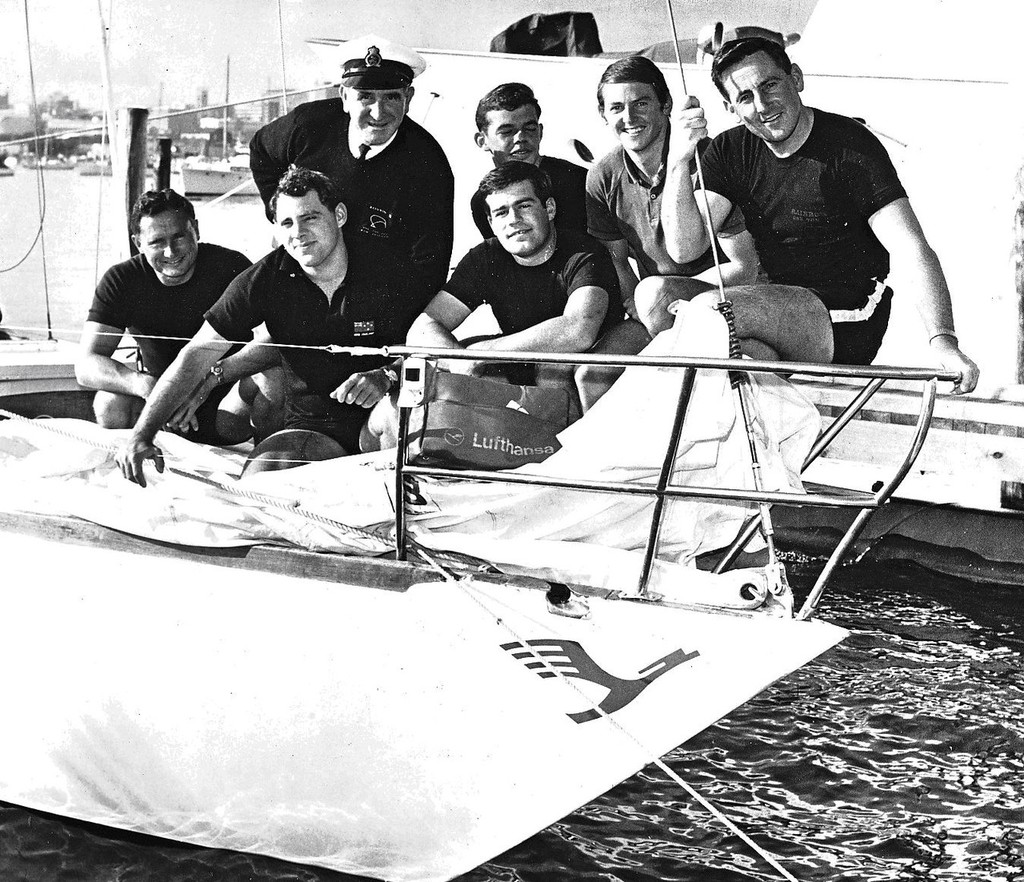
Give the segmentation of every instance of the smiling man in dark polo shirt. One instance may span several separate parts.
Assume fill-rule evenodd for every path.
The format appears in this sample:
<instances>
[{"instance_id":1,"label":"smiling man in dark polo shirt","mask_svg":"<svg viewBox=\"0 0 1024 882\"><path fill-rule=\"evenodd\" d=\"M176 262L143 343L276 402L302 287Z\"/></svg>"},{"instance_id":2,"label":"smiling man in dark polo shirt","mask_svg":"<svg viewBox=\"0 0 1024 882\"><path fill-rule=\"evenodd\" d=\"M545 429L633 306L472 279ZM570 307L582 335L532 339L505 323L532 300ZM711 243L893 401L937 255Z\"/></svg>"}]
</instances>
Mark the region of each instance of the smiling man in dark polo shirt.
<instances>
[{"instance_id":1,"label":"smiling man in dark polo shirt","mask_svg":"<svg viewBox=\"0 0 1024 882\"><path fill-rule=\"evenodd\" d=\"M479 184L495 235L467 252L448 281L413 324L408 343L484 351L488 349L555 352L611 351L599 348L606 332L620 320L618 281L609 256L600 243L581 231L556 228L557 205L547 173L533 164L510 161L489 172ZM511 382L565 387L585 412L608 388L602 383L593 383L590 372L581 367L574 371L558 365L503 365L500 370ZM469 315L484 304L489 304L501 331L497 336L461 342L453 334ZM483 375L495 366L455 359L448 364L451 371Z\"/></svg>"},{"instance_id":2,"label":"smiling man in dark polo shirt","mask_svg":"<svg viewBox=\"0 0 1024 882\"><path fill-rule=\"evenodd\" d=\"M365 252L347 248L341 231L347 222L347 209L333 183L320 173L294 168L283 177L271 202L281 246L238 276L207 314L205 323L155 387L129 441L117 457L126 478L145 486L142 462L151 458L162 471L162 455L152 440L181 397L235 340L251 339L252 329L263 323L280 351L288 383L285 428L312 431L331 438L344 454L378 448L381 429L373 421L374 407L391 392L398 378L385 357L337 355L324 351L328 344L378 346L403 340L427 300L410 296L402 268L379 262ZM279 447L277 453L287 459L287 450ZM275 435L264 443L273 445Z\"/></svg>"}]
</instances>

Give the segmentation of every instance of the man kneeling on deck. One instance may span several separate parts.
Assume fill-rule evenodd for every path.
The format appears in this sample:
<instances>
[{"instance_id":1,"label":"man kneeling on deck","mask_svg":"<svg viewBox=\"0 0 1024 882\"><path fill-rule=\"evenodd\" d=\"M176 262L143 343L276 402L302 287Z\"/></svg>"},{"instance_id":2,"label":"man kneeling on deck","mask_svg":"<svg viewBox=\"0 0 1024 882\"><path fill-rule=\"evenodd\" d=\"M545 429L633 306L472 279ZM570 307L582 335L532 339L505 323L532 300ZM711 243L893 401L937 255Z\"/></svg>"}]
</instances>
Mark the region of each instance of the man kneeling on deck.
<instances>
[{"instance_id":1,"label":"man kneeling on deck","mask_svg":"<svg viewBox=\"0 0 1024 882\"><path fill-rule=\"evenodd\" d=\"M283 176L270 204L281 246L239 275L206 315L206 321L159 382L149 398L132 435L116 459L126 478L145 487L143 461L151 458L162 472L163 456L152 440L185 395L236 339L251 339L252 329L264 323L282 358L288 391L284 426L303 444L310 430L333 440L338 455L379 448L380 430L372 408L383 400L390 412L389 395L398 377L383 356L336 355L325 350L329 344L376 347L403 339L425 303L407 294L408 276L400 266L376 263L361 251L349 252L341 232L348 215L336 186L324 174L294 167ZM287 444L277 443L280 433L265 440L282 459L288 459ZM302 459L301 449L292 459Z\"/></svg>"},{"instance_id":2,"label":"man kneeling on deck","mask_svg":"<svg viewBox=\"0 0 1024 882\"><path fill-rule=\"evenodd\" d=\"M129 217L129 229L139 254L108 269L98 285L86 320L75 367L77 380L84 388L95 389L94 410L98 424L106 428L132 428L160 377L203 323L204 312L217 301L232 280L252 264L242 253L200 241L193 203L171 189L147 191L138 198ZM235 444L257 433L272 431L281 396L281 376L273 350L238 351L216 364L198 381L178 413L168 415L168 428L188 434L197 441L215 444ZM126 329L135 337L139 350L139 368L113 358Z\"/></svg>"},{"instance_id":3,"label":"man kneeling on deck","mask_svg":"<svg viewBox=\"0 0 1024 882\"><path fill-rule=\"evenodd\" d=\"M565 229L556 232L554 222L557 208L548 175L535 165L511 160L489 172L480 183L494 237L471 249L457 266L450 279L411 326L408 343L483 351L498 350L586 353L618 319L618 312L608 306L620 302L618 281L610 257L602 245L584 233ZM497 365L455 359L447 364L451 371L479 375L498 371L514 383L563 386L587 409L595 397L587 387L582 373L566 365ZM453 333L474 310L489 303L500 330L499 335L460 342Z\"/></svg>"}]
</instances>

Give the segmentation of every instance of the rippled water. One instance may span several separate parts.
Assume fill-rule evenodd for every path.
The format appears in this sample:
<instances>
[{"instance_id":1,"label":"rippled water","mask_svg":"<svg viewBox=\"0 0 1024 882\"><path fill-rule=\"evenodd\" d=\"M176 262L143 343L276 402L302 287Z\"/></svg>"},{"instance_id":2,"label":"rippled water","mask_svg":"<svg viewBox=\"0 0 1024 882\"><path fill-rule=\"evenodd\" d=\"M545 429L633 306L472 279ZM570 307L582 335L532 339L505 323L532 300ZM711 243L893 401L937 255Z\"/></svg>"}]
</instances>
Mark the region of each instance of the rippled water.
<instances>
[{"instance_id":1,"label":"rippled water","mask_svg":"<svg viewBox=\"0 0 1024 882\"><path fill-rule=\"evenodd\" d=\"M674 772L711 800L801 881L1024 880L1024 607L1019 589L972 585L889 564L843 570L823 605L820 615L854 632L846 642L772 687L665 759ZM576 880L711 882L776 879L780 876L654 767L650 767L596 801L466 876L462 882ZM338 882L347 876L267 859L122 836L0 804L0 880L25 882L141 880L243 882ZM799 586L810 574L791 569L791 579Z\"/></svg>"}]
</instances>

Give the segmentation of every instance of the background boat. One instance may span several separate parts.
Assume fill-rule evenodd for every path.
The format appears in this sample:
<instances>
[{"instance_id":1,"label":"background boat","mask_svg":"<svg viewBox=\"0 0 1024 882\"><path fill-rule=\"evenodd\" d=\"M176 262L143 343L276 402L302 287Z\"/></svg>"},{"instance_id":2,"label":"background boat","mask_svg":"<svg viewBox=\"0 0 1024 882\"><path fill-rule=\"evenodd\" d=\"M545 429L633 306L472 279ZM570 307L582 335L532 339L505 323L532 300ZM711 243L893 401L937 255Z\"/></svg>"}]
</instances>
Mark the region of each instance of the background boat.
<instances>
[{"instance_id":1,"label":"background boat","mask_svg":"<svg viewBox=\"0 0 1024 882\"><path fill-rule=\"evenodd\" d=\"M229 193L241 195L259 195L250 171L248 154L239 154L228 159L220 160L210 160L199 157L188 158L182 161L180 168L180 180L183 193L187 196L217 196Z\"/></svg>"},{"instance_id":2,"label":"background boat","mask_svg":"<svg viewBox=\"0 0 1024 882\"><path fill-rule=\"evenodd\" d=\"M113 172L111 160L81 160L75 165L78 174L86 177L111 176Z\"/></svg>"}]
</instances>

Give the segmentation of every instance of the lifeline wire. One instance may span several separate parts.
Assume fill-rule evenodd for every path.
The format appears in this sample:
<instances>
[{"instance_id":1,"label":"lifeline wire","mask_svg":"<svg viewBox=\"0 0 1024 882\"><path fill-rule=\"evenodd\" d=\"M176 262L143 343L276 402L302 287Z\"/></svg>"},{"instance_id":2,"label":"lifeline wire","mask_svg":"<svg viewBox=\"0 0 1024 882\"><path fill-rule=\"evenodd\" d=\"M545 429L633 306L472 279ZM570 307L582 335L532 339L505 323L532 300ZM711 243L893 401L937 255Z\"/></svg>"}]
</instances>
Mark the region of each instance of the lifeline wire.
<instances>
[{"instance_id":1,"label":"lifeline wire","mask_svg":"<svg viewBox=\"0 0 1024 882\"><path fill-rule=\"evenodd\" d=\"M250 341L224 340L224 344L243 346L253 343L264 346L282 349L299 349L318 350L333 353L332 344L317 345L305 344L285 344L268 340L264 341ZM132 338L138 340L163 340L189 342L193 338L180 336L145 334L131 334ZM0 329L4 330L25 331L37 331L43 329L33 326L24 326L5 324L0 324ZM82 332L80 328L73 329L65 328L55 328L57 332L82 336ZM122 337L127 332L105 332L97 331L95 336L113 336Z\"/></svg>"},{"instance_id":2,"label":"lifeline wire","mask_svg":"<svg viewBox=\"0 0 1024 882\"><path fill-rule=\"evenodd\" d=\"M541 665L584 699L586 703L622 735L629 740L651 759L651 763L661 770L673 782L681 788L773 868L788 882L799 882L778 861L773 855L755 842L718 808L670 768L657 754L594 702L574 683L539 653L499 615L489 608L479 596L467 587L467 580L458 578L433 558L420 543L416 543L416 549L430 567L447 581L458 585L467 596L504 627L522 647L528 650Z\"/></svg>"}]
</instances>

